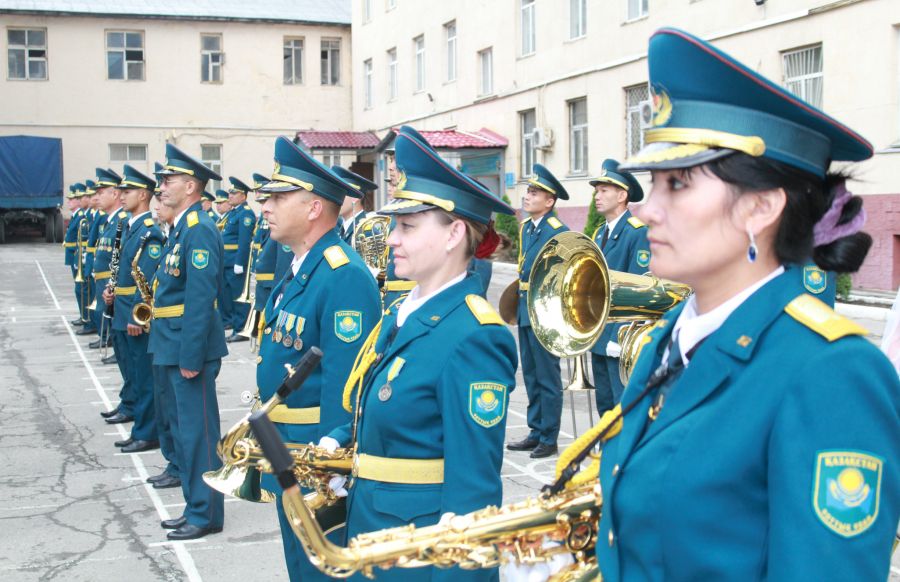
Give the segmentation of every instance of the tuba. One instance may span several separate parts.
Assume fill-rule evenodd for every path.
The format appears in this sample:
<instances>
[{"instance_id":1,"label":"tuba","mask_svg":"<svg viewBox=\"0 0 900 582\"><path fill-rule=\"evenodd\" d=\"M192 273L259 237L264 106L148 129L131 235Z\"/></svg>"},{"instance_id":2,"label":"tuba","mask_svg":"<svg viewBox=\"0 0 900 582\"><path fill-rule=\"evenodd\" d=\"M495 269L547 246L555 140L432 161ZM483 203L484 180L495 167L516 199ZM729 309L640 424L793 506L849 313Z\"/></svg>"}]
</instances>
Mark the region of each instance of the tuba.
<instances>
[{"instance_id":1,"label":"tuba","mask_svg":"<svg viewBox=\"0 0 900 582\"><path fill-rule=\"evenodd\" d=\"M139 266L140 257L152 232L148 231L143 236L138 249L131 263L131 271L132 277L141 295L141 301L136 303L132 310L132 316L134 320L146 330L149 330L152 313L153 298L151 288Z\"/></svg>"},{"instance_id":2,"label":"tuba","mask_svg":"<svg viewBox=\"0 0 900 582\"><path fill-rule=\"evenodd\" d=\"M353 235L353 245L368 267L377 274L375 278L382 282L386 275L389 253L389 248L387 244L387 239L390 233L391 218L384 216L374 215L366 218L357 226Z\"/></svg>"},{"instance_id":3,"label":"tuba","mask_svg":"<svg viewBox=\"0 0 900 582\"><path fill-rule=\"evenodd\" d=\"M610 270L601 251L588 236L569 230L550 239L538 253L530 274L527 306L535 336L548 351L559 357L573 357L587 352L596 342L606 324L618 322L644 322L656 320L668 310L685 300L691 293L691 288L683 284L662 280L650 275L638 275ZM634 334L645 327L628 327L630 331L619 337L620 344L629 345L633 353L628 359L632 366L642 344Z\"/></svg>"}]
</instances>

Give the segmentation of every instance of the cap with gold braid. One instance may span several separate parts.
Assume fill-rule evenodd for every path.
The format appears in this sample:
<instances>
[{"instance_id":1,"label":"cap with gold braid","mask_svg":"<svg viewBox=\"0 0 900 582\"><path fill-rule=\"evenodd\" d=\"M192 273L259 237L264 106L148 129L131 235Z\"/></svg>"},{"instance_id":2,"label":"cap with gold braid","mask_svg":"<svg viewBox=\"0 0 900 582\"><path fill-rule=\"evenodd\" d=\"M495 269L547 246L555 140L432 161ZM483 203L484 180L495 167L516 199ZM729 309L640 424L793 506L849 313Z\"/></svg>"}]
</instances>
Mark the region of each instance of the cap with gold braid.
<instances>
[{"instance_id":1,"label":"cap with gold braid","mask_svg":"<svg viewBox=\"0 0 900 582\"><path fill-rule=\"evenodd\" d=\"M89 179L84 181L85 189L85 194L83 195L90 196L96 194L97 190L96 183L92 180Z\"/></svg>"},{"instance_id":2,"label":"cap with gold braid","mask_svg":"<svg viewBox=\"0 0 900 582\"><path fill-rule=\"evenodd\" d=\"M223 203L228 201L228 192L223 189L217 189L214 197L213 201L217 203Z\"/></svg>"},{"instance_id":3,"label":"cap with gold braid","mask_svg":"<svg viewBox=\"0 0 900 582\"><path fill-rule=\"evenodd\" d=\"M110 169L105 169L98 167L95 169L96 175L96 190L105 187L118 187L122 179L117 173Z\"/></svg>"},{"instance_id":4,"label":"cap with gold braid","mask_svg":"<svg viewBox=\"0 0 900 582\"><path fill-rule=\"evenodd\" d=\"M339 176L343 180L354 188L363 192L370 192L377 189L378 185L371 181L349 170L337 165L336 165L331 168L335 174Z\"/></svg>"},{"instance_id":5,"label":"cap with gold braid","mask_svg":"<svg viewBox=\"0 0 900 582\"><path fill-rule=\"evenodd\" d=\"M201 194L201 198L208 201L212 202L216 202L216 196L207 190Z\"/></svg>"},{"instance_id":6,"label":"cap with gold braid","mask_svg":"<svg viewBox=\"0 0 900 582\"><path fill-rule=\"evenodd\" d=\"M628 202L638 202L642 200L644 196L643 190L640 184L634 176L629 172L621 170L619 162L614 159L605 159L602 165L602 170L600 175L591 179L589 183L592 187L602 183L608 183L623 189L628 193Z\"/></svg>"},{"instance_id":7,"label":"cap with gold braid","mask_svg":"<svg viewBox=\"0 0 900 582\"><path fill-rule=\"evenodd\" d=\"M156 182L137 170L133 167L127 164L124 167L124 175L118 187L122 189L146 189L152 192L156 186Z\"/></svg>"},{"instance_id":8,"label":"cap with gold braid","mask_svg":"<svg viewBox=\"0 0 900 582\"><path fill-rule=\"evenodd\" d=\"M162 182L162 176L161 172L163 169L163 165L158 162L154 162L154 176L156 179L156 185L153 191L155 196L161 193L160 183Z\"/></svg>"},{"instance_id":9,"label":"cap with gold braid","mask_svg":"<svg viewBox=\"0 0 900 582\"><path fill-rule=\"evenodd\" d=\"M701 39L679 29L665 28L656 32L650 40L648 55L650 85L653 106L652 127L645 132L645 148L620 166L620 170L676 169L698 165L739 152L752 156L768 158L823 177L831 161L861 161L874 155L871 144L855 132L818 109L800 99Z\"/></svg>"},{"instance_id":10,"label":"cap with gold braid","mask_svg":"<svg viewBox=\"0 0 900 582\"><path fill-rule=\"evenodd\" d=\"M570 199L568 193L564 187L548 168L536 162L533 166L533 176L527 180L530 185L540 188L548 192L558 199L566 200Z\"/></svg>"},{"instance_id":11,"label":"cap with gold braid","mask_svg":"<svg viewBox=\"0 0 900 582\"><path fill-rule=\"evenodd\" d=\"M489 223L493 212L513 215L515 211L481 184L450 166L424 139L417 131L408 126L403 126L395 141L396 161L400 176L394 194L394 201L382 208L379 214L410 214L439 208L485 224Z\"/></svg>"},{"instance_id":12,"label":"cap with gold braid","mask_svg":"<svg viewBox=\"0 0 900 582\"><path fill-rule=\"evenodd\" d=\"M164 176L178 174L183 174L191 176L205 182L212 180L222 180L221 176L213 171L200 161L190 156L172 144L166 144L166 162L159 174Z\"/></svg>"},{"instance_id":13,"label":"cap with gold braid","mask_svg":"<svg viewBox=\"0 0 900 582\"><path fill-rule=\"evenodd\" d=\"M232 176L228 178L232 186L231 187L228 192L237 192L246 194L251 191L250 187L238 178Z\"/></svg>"},{"instance_id":14,"label":"cap with gold braid","mask_svg":"<svg viewBox=\"0 0 900 582\"><path fill-rule=\"evenodd\" d=\"M275 149L275 167L271 176L271 181L260 188L259 193L289 192L303 189L339 204L343 202L345 196L359 198L362 194L342 180L331 170L284 136L276 138Z\"/></svg>"},{"instance_id":15,"label":"cap with gold braid","mask_svg":"<svg viewBox=\"0 0 900 582\"><path fill-rule=\"evenodd\" d=\"M264 202L269 196L269 194L259 191L263 186L269 182L269 178L262 174L258 173L252 173L252 191L256 192L256 198L257 202Z\"/></svg>"}]
</instances>

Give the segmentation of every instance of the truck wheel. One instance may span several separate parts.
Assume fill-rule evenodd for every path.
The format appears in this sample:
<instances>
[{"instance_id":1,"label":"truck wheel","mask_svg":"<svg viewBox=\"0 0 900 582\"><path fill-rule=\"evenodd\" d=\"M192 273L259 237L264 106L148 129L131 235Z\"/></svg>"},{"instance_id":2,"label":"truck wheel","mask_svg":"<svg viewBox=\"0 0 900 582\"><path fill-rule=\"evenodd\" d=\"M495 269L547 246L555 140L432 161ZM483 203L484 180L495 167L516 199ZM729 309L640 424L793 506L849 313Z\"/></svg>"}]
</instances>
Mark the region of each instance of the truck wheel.
<instances>
[{"instance_id":1,"label":"truck wheel","mask_svg":"<svg viewBox=\"0 0 900 582\"><path fill-rule=\"evenodd\" d=\"M1 216L0 219L0 244L5 244L6 240L5 239L6 234L5 231L6 226L4 221L3 220Z\"/></svg>"},{"instance_id":2,"label":"truck wheel","mask_svg":"<svg viewBox=\"0 0 900 582\"><path fill-rule=\"evenodd\" d=\"M63 241L64 237L64 223L63 218L61 212L58 210L53 213L53 243L59 243Z\"/></svg>"}]
</instances>

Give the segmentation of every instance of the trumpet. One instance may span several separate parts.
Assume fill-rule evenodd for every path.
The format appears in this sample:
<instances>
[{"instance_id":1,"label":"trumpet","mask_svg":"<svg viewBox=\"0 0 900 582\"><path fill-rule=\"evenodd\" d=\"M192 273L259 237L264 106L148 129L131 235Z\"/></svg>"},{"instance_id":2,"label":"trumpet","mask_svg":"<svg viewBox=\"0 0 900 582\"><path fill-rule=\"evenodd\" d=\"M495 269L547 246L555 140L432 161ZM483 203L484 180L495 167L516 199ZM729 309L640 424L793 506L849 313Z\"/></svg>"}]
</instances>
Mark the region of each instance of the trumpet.
<instances>
[{"instance_id":1,"label":"trumpet","mask_svg":"<svg viewBox=\"0 0 900 582\"><path fill-rule=\"evenodd\" d=\"M149 329L152 318L152 310L153 300L152 291L144 275L139 266L139 262L141 254L152 232L148 231L143 236L138 249L131 264L131 273L137 287L141 295L142 301L135 304L132 310L132 318L147 331Z\"/></svg>"},{"instance_id":2,"label":"trumpet","mask_svg":"<svg viewBox=\"0 0 900 582\"><path fill-rule=\"evenodd\" d=\"M241 303L253 303L254 298L254 294L251 290L252 267L254 258L254 252L252 244L248 255L248 259L245 271L245 279L241 294L235 301Z\"/></svg>"}]
</instances>

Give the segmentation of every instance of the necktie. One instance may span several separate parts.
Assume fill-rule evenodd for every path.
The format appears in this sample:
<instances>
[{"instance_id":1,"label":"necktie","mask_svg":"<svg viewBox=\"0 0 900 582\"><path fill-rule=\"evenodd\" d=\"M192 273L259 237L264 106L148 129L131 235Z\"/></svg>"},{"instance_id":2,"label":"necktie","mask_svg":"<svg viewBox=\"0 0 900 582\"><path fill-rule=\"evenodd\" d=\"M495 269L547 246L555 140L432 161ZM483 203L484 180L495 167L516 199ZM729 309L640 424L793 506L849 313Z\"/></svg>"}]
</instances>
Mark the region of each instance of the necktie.
<instances>
[{"instance_id":1,"label":"necktie","mask_svg":"<svg viewBox=\"0 0 900 582\"><path fill-rule=\"evenodd\" d=\"M610 229L609 229L608 225L604 225L604 230L600 246L601 250L603 250L609 239L609 233Z\"/></svg>"}]
</instances>

